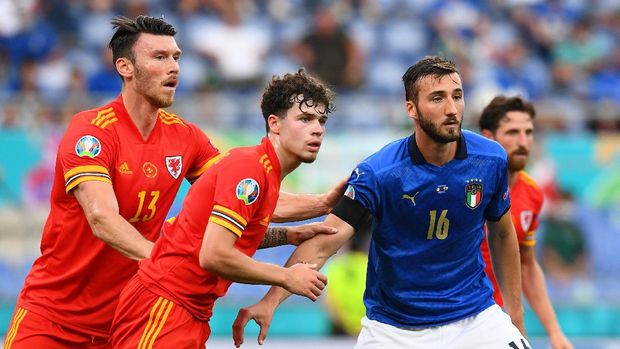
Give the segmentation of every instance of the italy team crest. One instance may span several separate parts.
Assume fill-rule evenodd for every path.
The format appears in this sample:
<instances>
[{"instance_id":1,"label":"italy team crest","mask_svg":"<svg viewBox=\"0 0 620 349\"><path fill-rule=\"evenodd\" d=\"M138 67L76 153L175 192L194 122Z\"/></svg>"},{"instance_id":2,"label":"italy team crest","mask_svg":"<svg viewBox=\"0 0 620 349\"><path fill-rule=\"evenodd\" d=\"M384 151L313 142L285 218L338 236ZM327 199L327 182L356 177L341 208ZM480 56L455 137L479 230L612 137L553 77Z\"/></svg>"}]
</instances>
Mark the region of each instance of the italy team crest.
<instances>
[{"instance_id":1,"label":"italy team crest","mask_svg":"<svg viewBox=\"0 0 620 349\"><path fill-rule=\"evenodd\" d=\"M481 179L471 179L467 181L465 188L465 203L470 209L474 209L479 206L482 200L483 194L483 185Z\"/></svg>"},{"instance_id":2,"label":"italy team crest","mask_svg":"<svg viewBox=\"0 0 620 349\"><path fill-rule=\"evenodd\" d=\"M167 169L170 174L175 180L178 179L178 178L182 171L182 156L178 155L179 156L167 156L165 157L165 161Z\"/></svg>"},{"instance_id":3,"label":"italy team crest","mask_svg":"<svg viewBox=\"0 0 620 349\"><path fill-rule=\"evenodd\" d=\"M254 203L257 199L259 195L260 189L257 181L251 178L242 179L238 184L236 188L236 194L237 198L243 201L247 205Z\"/></svg>"},{"instance_id":4,"label":"italy team crest","mask_svg":"<svg viewBox=\"0 0 620 349\"><path fill-rule=\"evenodd\" d=\"M95 137L90 135L85 135L80 138L77 142L75 148L76 154L80 157L87 157L94 158L100 154L101 150L101 144L99 140Z\"/></svg>"}]
</instances>

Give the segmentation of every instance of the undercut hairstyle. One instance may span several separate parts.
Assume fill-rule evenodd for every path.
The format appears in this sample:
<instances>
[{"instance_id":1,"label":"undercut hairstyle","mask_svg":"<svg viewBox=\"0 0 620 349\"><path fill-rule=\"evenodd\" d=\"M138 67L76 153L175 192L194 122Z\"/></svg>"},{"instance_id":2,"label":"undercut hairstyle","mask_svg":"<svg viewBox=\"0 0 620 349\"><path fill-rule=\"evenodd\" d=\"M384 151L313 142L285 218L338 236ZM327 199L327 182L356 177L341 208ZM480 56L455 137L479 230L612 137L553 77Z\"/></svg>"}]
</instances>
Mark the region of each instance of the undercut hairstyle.
<instances>
[{"instance_id":1,"label":"undercut hairstyle","mask_svg":"<svg viewBox=\"0 0 620 349\"><path fill-rule=\"evenodd\" d=\"M528 102L519 96L508 97L501 95L494 98L484 109L481 114L479 121L480 130L488 130L495 133L499 127L501 120L505 118L507 113L511 111L518 111L528 113L532 121L536 115L535 109L532 103Z\"/></svg>"},{"instance_id":2,"label":"undercut hairstyle","mask_svg":"<svg viewBox=\"0 0 620 349\"><path fill-rule=\"evenodd\" d=\"M437 78L454 73L460 74L454 62L438 56L427 56L408 68L404 75L402 76L405 92L405 99L408 101L413 101L416 105L418 100L419 84L422 79L428 76L438 77Z\"/></svg>"},{"instance_id":3,"label":"undercut hairstyle","mask_svg":"<svg viewBox=\"0 0 620 349\"><path fill-rule=\"evenodd\" d=\"M162 18L140 15L134 20L121 16L116 17L111 21L112 27L116 30L107 46L112 50L113 59L113 66L118 58L128 58L131 62L135 62L135 56L133 50L134 45L141 33L147 33L156 35L171 36L176 36L176 29Z\"/></svg>"},{"instance_id":4,"label":"undercut hairstyle","mask_svg":"<svg viewBox=\"0 0 620 349\"><path fill-rule=\"evenodd\" d=\"M335 96L334 92L324 83L318 78L307 73L303 67L295 73L288 73L283 76L273 76L271 80L264 89L261 101L261 111L265 120L266 131L269 132L269 126L267 122L270 115L275 115L282 119L286 116L286 112L295 104L299 104L300 108L304 105L309 108L314 108L318 113L326 115L334 111L334 107L333 103Z\"/></svg>"}]
</instances>

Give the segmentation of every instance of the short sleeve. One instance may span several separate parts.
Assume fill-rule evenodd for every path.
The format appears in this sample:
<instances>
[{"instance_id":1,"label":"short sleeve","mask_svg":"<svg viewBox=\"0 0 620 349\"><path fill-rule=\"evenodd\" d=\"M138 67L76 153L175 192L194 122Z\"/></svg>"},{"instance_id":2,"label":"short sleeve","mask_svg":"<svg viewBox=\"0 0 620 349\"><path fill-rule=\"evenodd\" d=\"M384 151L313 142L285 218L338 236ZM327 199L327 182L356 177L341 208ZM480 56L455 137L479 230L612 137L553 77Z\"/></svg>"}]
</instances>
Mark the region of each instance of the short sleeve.
<instances>
[{"instance_id":1,"label":"short sleeve","mask_svg":"<svg viewBox=\"0 0 620 349\"><path fill-rule=\"evenodd\" d=\"M64 175L65 185L65 189L67 193L69 192L79 184L88 181L100 181L112 184L110 176L114 157L116 144L111 132L103 127L87 122L87 118L79 114L74 117L60 143L58 153L58 159Z\"/></svg>"},{"instance_id":2,"label":"short sleeve","mask_svg":"<svg viewBox=\"0 0 620 349\"><path fill-rule=\"evenodd\" d=\"M503 157L497 161L497 171L496 176L497 180L491 200L485 210L485 218L490 221L499 221L504 214L507 213L510 207L510 194L508 184L508 173L506 155L505 152Z\"/></svg>"},{"instance_id":3,"label":"short sleeve","mask_svg":"<svg viewBox=\"0 0 620 349\"><path fill-rule=\"evenodd\" d=\"M254 215L260 208L263 196L268 192L266 187L267 183L265 169L258 161L250 161L242 157L237 157L231 155L223 158L218 166L218 171L214 188L214 193L213 208L208 222L223 226L240 237L243 233L246 227Z\"/></svg>"},{"instance_id":4,"label":"short sleeve","mask_svg":"<svg viewBox=\"0 0 620 349\"><path fill-rule=\"evenodd\" d=\"M221 159L221 155L219 151L211 142L205 133L199 128L196 125L190 124L192 132L192 138L191 143L195 150L193 161L186 175L186 178L190 183L194 181L199 177L210 167Z\"/></svg>"},{"instance_id":5,"label":"short sleeve","mask_svg":"<svg viewBox=\"0 0 620 349\"><path fill-rule=\"evenodd\" d=\"M345 195L358 202L367 209L371 214L376 215L376 210L380 205L380 201L378 193L380 192L378 182L372 168L366 163L360 163L353 171L347 183L347 186L345 191Z\"/></svg>"}]
</instances>

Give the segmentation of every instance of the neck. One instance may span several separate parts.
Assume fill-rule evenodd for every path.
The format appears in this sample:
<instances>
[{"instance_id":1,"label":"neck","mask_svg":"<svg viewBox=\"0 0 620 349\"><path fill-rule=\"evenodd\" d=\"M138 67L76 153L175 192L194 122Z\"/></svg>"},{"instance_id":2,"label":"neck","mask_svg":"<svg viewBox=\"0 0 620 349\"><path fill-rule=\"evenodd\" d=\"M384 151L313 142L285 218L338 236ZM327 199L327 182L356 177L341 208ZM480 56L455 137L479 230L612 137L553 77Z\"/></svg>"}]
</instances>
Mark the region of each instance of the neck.
<instances>
[{"instance_id":1,"label":"neck","mask_svg":"<svg viewBox=\"0 0 620 349\"><path fill-rule=\"evenodd\" d=\"M416 126L415 138L417 146L427 162L437 166L443 166L455 157L458 144L457 140L449 143L438 143L431 138L420 128Z\"/></svg>"},{"instance_id":2,"label":"neck","mask_svg":"<svg viewBox=\"0 0 620 349\"><path fill-rule=\"evenodd\" d=\"M282 147L278 135L272 133L268 133L268 137L273 146L275 151L277 155L280 166L281 172L281 179L283 179L290 173L298 167L302 163L295 156Z\"/></svg>"},{"instance_id":3,"label":"neck","mask_svg":"<svg viewBox=\"0 0 620 349\"><path fill-rule=\"evenodd\" d=\"M515 182L516 182L517 176L519 172L520 171L509 171L508 176L508 182L509 188L512 188Z\"/></svg>"},{"instance_id":4,"label":"neck","mask_svg":"<svg viewBox=\"0 0 620 349\"><path fill-rule=\"evenodd\" d=\"M144 139L146 140L155 126L157 120L159 108L154 106L142 95L138 93L130 86L124 84L121 93L123 98L123 102L129 116Z\"/></svg>"}]
</instances>

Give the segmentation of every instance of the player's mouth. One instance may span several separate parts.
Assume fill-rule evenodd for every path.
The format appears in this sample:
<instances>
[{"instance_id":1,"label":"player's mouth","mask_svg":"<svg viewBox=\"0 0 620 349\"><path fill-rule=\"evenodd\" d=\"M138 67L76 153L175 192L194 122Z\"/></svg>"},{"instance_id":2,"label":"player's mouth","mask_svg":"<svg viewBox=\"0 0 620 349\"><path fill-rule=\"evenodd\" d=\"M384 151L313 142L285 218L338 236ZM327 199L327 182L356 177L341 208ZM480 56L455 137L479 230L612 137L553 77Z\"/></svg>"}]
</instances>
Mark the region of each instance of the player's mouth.
<instances>
[{"instance_id":1,"label":"player's mouth","mask_svg":"<svg viewBox=\"0 0 620 349\"><path fill-rule=\"evenodd\" d=\"M171 78L165 81L164 80L163 86L167 89L175 90L178 84L178 79L176 78Z\"/></svg>"},{"instance_id":2,"label":"player's mouth","mask_svg":"<svg viewBox=\"0 0 620 349\"><path fill-rule=\"evenodd\" d=\"M459 123L458 119L454 118L455 119L449 119L444 122L443 125L448 126L458 126L459 124Z\"/></svg>"},{"instance_id":3,"label":"player's mouth","mask_svg":"<svg viewBox=\"0 0 620 349\"><path fill-rule=\"evenodd\" d=\"M320 148L321 144L321 142L319 141L315 141L307 144L307 148L312 152L318 152Z\"/></svg>"}]
</instances>

